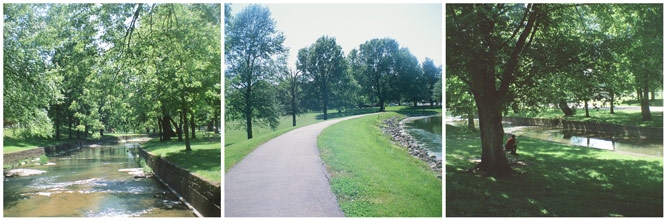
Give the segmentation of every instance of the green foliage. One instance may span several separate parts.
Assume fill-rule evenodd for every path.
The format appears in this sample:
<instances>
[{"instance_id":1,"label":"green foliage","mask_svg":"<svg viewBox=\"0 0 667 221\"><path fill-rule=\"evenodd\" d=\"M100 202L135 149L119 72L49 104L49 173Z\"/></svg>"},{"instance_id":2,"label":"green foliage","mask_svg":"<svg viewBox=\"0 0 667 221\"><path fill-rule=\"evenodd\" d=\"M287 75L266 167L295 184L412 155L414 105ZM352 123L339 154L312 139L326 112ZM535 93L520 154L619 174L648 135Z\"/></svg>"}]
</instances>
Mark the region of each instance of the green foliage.
<instances>
[{"instance_id":1,"label":"green foliage","mask_svg":"<svg viewBox=\"0 0 667 221\"><path fill-rule=\"evenodd\" d=\"M346 96L345 92L352 88L352 81L351 77L346 71L347 65L342 47L336 43L336 39L333 37L323 36L310 46L299 50L298 54L297 67L303 74L305 82L307 82L304 86L314 96L311 96L311 102L316 103L317 109L323 112L325 121L327 118L327 110L336 104L335 106L343 109L350 104L342 101L349 101L350 96Z\"/></svg>"},{"instance_id":2,"label":"green foliage","mask_svg":"<svg viewBox=\"0 0 667 221\"><path fill-rule=\"evenodd\" d=\"M245 119L245 127L248 131L247 138L252 138L252 123L267 124L273 128L277 126L277 118L281 112L275 97L274 86L271 82L284 66L284 59L274 59L274 56L279 56L288 50L282 45L285 39L282 33L275 29L276 24L267 8L259 5L250 5L237 14L226 28L226 55L225 60L228 65L225 74L227 84L225 89L226 101L225 109L227 114L225 119Z\"/></svg>"},{"instance_id":3,"label":"green foliage","mask_svg":"<svg viewBox=\"0 0 667 221\"><path fill-rule=\"evenodd\" d=\"M42 165L46 165L48 162L48 157L45 155L40 155L39 158L39 164Z\"/></svg>"}]
</instances>

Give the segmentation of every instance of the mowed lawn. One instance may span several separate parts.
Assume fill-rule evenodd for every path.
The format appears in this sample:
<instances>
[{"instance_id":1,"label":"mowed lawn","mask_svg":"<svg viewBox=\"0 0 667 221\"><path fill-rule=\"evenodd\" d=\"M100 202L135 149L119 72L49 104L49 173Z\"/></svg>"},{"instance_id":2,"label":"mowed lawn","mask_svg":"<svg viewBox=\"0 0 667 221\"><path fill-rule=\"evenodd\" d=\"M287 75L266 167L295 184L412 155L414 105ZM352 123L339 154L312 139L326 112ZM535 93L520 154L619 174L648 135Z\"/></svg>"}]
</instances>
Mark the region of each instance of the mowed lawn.
<instances>
[{"instance_id":1,"label":"mowed lawn","mask_svg":"<svg viewBox=\"0 0 667 221\"><path fill-rule=\"evenodd\" d=\"M625 217L663 216L663 159L659 157L649 157L624 155L609 151L559 144L520 136L519 160L526 165L514 164L515 170L520 173L513 177L504 179L497 179L478 173L467 172L476 165L474 160L481 157L480 137L478 133L469 133L459 128L447 125L446 130L446 216L451 217Z\"/></svg>"},{"instance_id":2,"label":"mowed lawn","mask_svg":"<svg viewBox=\"0 0 667 221\"><path fill-rule=\"evenodd\" d=\"M174 137L172 141L160 142L159 138L155 138L141 145L143 149L168 160L176 164L213 182L221 183L221 147L220 136L219 135L209 138L199 138L191 140L191 147L192 151L185 151L185 143L177 141Z\"/></svg>"},{"instance_id":3,"label":"mowed lawn","mask_svg":"<svg viewBox=\"0 0 667 221\"><path fill-rule=\"evenodd\" d=\"M396 145L381 131L380 126L384 120L393 117L406 117L400 114L390 112L343 121L326 128L318 138L318 146L321 157L331 175L330 184L341 208L347 217L442 217L442 180L437 177L438 173L432 171L428 164L410 155L406 148Z\"/></svg>"}]
</instances>

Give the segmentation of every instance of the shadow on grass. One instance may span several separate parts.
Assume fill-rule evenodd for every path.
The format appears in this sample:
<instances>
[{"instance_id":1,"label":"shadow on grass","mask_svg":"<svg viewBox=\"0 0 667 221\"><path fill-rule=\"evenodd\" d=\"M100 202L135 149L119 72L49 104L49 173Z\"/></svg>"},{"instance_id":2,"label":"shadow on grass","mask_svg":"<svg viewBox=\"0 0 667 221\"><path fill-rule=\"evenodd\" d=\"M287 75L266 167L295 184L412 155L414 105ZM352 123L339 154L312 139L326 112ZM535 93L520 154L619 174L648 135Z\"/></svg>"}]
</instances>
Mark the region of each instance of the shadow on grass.
<instances>
[{"instance_id":1,"label":"shadow on grass","mask_svg":"<svg viewBox=\"0 0 667 221\"><path fill-rule=\"evenodd\" d=\"M461 139L473 135L452 135L448 126L446 143L447 153L446 179L447 216L456 217L471 217L554 216L593 217L624 216L661 217L663 213L663 161L659 158L626 156L607 151L558 144L523 137L519 138L519 160L525 163L525 166L515 165L515 170L523 173L508 179L497 179L467 172L474 165L469 159L479 159L481 152L479 139Z\"/></svg>"},{"instance_id":2,"label":"shadow on grass","mask_svg":"<svg viewBox=\"0 0 667 221\"><path fill-rule=\"evenodd\" d=\"M221 149L199 149L193 148L192 151L186 151L172 152L167 154L165 158L172 162L173 162L192 171L220 170L221 165L220 161L221 157Z\"/></svg>"},{"instance_id":3,"label":"shadow on grass","mask_svg":"<svg viewBox=\"0 0 667 221\"><path fill-rule=\"evenodd\" d=\"M359 115L364 114L375 113L379 111L379 108L373 107L371 108L350 109L340 112L335 112L327 113L327 119L332 119L350 116ZM317 120L323 120L323 114L319 114L315 116L316 121Z\"/></svg>"}]
</instances>

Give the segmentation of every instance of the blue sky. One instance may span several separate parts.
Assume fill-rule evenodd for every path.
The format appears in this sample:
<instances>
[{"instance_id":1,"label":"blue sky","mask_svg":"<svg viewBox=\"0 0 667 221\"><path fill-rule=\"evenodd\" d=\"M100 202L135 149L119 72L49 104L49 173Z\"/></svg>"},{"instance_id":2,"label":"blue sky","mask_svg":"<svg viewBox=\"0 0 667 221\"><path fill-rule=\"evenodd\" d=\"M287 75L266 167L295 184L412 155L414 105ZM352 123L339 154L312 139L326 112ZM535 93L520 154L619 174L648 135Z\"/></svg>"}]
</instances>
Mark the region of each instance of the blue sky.
<instances>
[{"instance_id":1,"label":"blue sky","mask_svg":"<svg viewBox=\"0 0 667 221\"><path fill-rule=\"evenodd\" d=\"M269 7L272 17L277 23L277 29L283 32L286 38L285 45L290 48L289 67L295 68L296 54L299 49L310 46L320 37L325 35L335 37L337 42L342 48L346 55L354 48L358 48L362 44L368 40L387 37L395 39L401 47L407 47L416 58L422 63L426 57L433 59L436 66L442 64L443 47L443 28L442 5L433 3L409 4L386 3L382 4L320 4L261 4ZM233 16L249 4L232 3L232 10Z\"/></svg>"}]
</instances>

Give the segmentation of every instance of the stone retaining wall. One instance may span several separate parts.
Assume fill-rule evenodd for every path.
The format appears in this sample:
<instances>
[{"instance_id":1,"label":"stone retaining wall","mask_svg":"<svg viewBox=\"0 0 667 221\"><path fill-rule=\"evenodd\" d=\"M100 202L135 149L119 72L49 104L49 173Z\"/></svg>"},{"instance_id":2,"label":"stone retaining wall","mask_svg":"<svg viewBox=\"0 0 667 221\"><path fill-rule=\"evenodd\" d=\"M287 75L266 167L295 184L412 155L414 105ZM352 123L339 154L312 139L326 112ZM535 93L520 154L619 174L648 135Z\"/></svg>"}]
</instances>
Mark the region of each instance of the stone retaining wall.
<instances>
[{"instance_id":1,"label":"stone retaining wall","mask_svg":"<svg viewBox=\"0 0 667 221\"><path fill-rule=\"evenodd\" d=\"M8 165L12 165L17 164L22 160L30 158L38 157L46 154L44 150L45 149L41 147L39 148L35 148L21 151L4 154L3 155L3 164Z\"/></svg>"},{"instance_id":2,"label":"stone retaining wall","mask_svg":"<svg viewBox=\"0 0 667 221\"><path fill-rule=\"evenodd\" d=\"M562 128L565 130L571 130L588 131L614 135L658 139L663 139L663 128L641 127L620 125L614 124L594 122L582 122L559 119L524 118L518 117L503 117L503 121L507 121L517 125L534 125L555 127Z\"/></svg>"},{"instance_id":3,"label":"stone retaining wall","mask_svg":"<svg viewBox=\"0 0 667 221\"><path fill-rule=\"evenodd\" d=\"M148 166L152 169L154 174L159 177L178 193L202 215L208 217L221 217L221 187L220 183L211 183L179 166L169 161L162 159L158 156L153 155L140 148L140 154L146 161Z\"/></svg>"}]
</instances>

